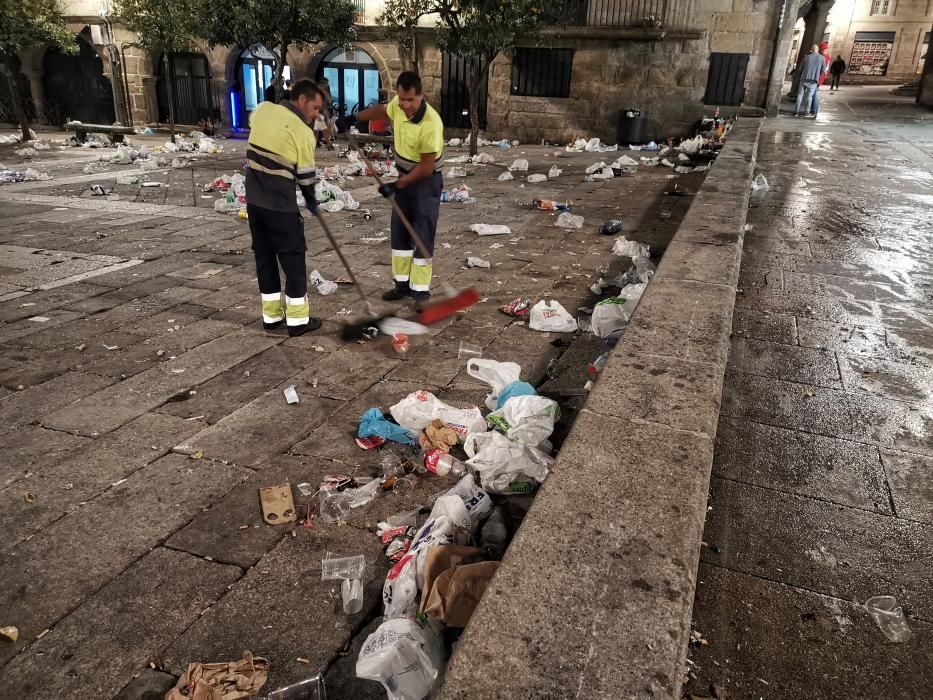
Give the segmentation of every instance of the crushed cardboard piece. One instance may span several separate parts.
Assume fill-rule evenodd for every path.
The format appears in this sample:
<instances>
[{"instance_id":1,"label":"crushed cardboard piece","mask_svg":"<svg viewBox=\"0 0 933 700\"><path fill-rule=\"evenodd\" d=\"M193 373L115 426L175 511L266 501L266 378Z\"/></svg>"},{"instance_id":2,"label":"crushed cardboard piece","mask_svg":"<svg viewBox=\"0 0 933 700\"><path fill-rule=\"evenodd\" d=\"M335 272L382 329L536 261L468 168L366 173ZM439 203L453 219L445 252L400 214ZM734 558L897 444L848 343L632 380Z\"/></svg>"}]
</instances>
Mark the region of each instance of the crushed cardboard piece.
<instances>
[{"instance_id":1,"label":"crushed cardboard piece","mask_svg":"<svg viewBox=\"0 0 933 700\"><path fill-rule=\"evenodd\" d=\"M295 522L297 518L290 483L285 483L280 485L260 488L259 493L264 519L268 524L273 525Z\"/></svg>"}]
</instances>

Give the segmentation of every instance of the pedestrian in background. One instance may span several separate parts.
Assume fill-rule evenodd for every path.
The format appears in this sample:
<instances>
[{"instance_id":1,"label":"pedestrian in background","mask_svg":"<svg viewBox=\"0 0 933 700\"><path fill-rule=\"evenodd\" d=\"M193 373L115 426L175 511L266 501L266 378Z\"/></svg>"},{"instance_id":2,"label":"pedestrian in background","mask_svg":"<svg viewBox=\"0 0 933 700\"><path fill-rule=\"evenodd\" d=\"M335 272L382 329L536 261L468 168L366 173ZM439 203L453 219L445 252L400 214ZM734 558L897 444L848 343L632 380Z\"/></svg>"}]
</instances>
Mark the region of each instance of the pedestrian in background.
<instances>
[{"instance_id":1,"label":"pedestrian in background","mask_svg":"<svg viewBox=\"0 0 933 700\"><path fill-rule=\"evenodd\" d=\"M840 80L842 75L845 71L846 67L846 63L843 59L841 55L838 55L836 59L831 63L829 71L831 75L831 86L830 90L832 91L839 88Z\"/></svg>"},{"instance_id":2,"label":"pedestrian in background","mask_svg":"<svg viewBox=\"0 0 933 700\"><path fill-rule=\"evenodd\" d=\"M819 103L816 93L820 79L827 71L825 59L821 53L818 45L813 44L810 53L806 56L799 67L800 73L800 82L796 99L794 116L799 116L801 105L803 104L811 108L808 116L815 117L819 110Z\"/></svg>"},{"instance_id":3,"label":"pedestrian in background","mask_svg":"<svg viewBox=\"0 0 933 700\"><path fill-rule=\"evenodd\" d=\"M814 92L811 100L810 113L814 115L819 111L819 105L817 95L818 90L824 83L828 74L828 70L832 60L828 50L828 42L821 42L819 45L820 53L822 56L826 65L827 72L825 72L819 77L817 88Z\"/></svg>"}]
</instances>

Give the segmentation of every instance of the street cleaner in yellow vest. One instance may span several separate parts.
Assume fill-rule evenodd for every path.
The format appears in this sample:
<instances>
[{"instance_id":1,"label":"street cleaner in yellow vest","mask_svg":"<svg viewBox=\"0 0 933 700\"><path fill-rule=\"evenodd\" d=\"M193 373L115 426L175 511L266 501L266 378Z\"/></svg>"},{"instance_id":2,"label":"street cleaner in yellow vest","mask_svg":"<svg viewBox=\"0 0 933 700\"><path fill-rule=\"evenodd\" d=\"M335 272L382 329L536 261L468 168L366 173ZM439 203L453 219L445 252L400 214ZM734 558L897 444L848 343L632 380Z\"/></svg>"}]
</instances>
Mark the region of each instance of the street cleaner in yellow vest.
<instances>
[{"instance_id":1,"label":"street cleaner in yellow vest","mask_svg":"<svg viewBox=\"0 0 933 700\"><path fill-rule=\"evenodd\" d=\"M311 213L316 213L318 208L314 188L316 178L315 161L316 138L311 126L319 115L325 95L313 81L304 79L292 85L289 99L279 104L267 101L259 104L251 116L247 155L248 168L245 180L248 216L262 305L263 327L268 330L279 328L284 321L290 336L298 336L321 327L321 320L311 317L307 292L306 249L302 218L296 201L296 185L300 190ZM285 291L283 304L279 265L285 275Z\"/></svg>"},{"instance_id":2,"label":"street cleaner in yellow vest","mask_svg":"<svg viewBox=\"0 0 933 700\"><path fill-rule=\"evenodd\" d=\"M356 121L369 121L389 118L393 124L396 165L401 174L396 182L383 184L378 191L385 197L393 197L422 240L429 253L433 256L443 182L441 173L444 153L444 126L439 114L423 99L421 78L415 72L404 72L399 75L396 86L397 94L388 104L378 104L356 113ZM410 235L393 210L391 225L392 274L396 286L382 295L385 301L397 301L410 297L415 300L417 309L421 309L429 299L432 276L432 258L421 258Z\"/></svg>"}]
</instances>

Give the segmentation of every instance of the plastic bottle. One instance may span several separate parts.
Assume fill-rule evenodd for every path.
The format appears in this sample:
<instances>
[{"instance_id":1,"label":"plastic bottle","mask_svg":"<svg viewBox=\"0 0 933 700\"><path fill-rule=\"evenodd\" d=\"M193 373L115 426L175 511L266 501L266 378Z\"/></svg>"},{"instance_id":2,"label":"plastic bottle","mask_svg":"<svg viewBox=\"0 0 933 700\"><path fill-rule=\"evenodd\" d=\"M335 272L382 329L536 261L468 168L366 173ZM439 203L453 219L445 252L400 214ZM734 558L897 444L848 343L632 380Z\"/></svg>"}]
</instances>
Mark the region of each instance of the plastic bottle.
<instances>
[{"instance_id":1,"label":"plastic bottle","mask_svg":"<svg viewBox=\"0 0 933 700\"><path fill-rule=\"evenodd\" d=\"M445 476L451 473L458 477L464 476L468 471L468 465L455 458L449 454L437 449L427 452L424 459L424 466L430 472L440 476Z\"/></svg>"},{"instance_id":2,"label":"plastic bottle","mask_svg":"<svg viewBox=\"0 0 933 700\"><path fill-rule=\"evenodd\" d=\"M605 366L608 360L608 353L604 353L589 365L588 370L589 374L593 375L597 375Z\"/></svg>"},{"instance_id":3,"label":"plastic bottle","mask_svg":"<svg viewBox=\"0 0 933 700\"><path fill-rule=\"evenodd\" d=\"M504 515L500 507L495 507L488 518L482 526L480 539L481 547L488 558L492 560L500 560L504 553L506 547L507 533L507 529L505 523Z\"/></svg>"},{"instance_id":4,"label":"plastic bottle","mask_svg":"<svg viewBox=\"0 0 933 700\"><path fill-rule=\"evenodd\" d=\"M232 187L229 187L226 193L226 206L227 212L233 214L236 210L236 202L234 193Z\"/></svg>"}]
</instances>

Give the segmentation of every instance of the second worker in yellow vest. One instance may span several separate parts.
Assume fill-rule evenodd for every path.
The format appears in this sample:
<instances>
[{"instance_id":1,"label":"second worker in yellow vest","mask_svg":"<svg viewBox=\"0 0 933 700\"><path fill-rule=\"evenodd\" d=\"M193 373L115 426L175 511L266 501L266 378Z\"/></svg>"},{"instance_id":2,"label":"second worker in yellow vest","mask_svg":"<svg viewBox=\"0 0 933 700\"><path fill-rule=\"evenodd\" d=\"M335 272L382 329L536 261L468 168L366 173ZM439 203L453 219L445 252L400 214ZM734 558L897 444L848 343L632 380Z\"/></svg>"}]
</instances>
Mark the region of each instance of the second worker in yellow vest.
<instances>
[{"instance_id":1,"label":"second worker in yellow vest","mask_svg":"<svg viewBox=\"0 0 933 700\"><path fill-rule=\"evenodd\" d=\"M396 87L397 95L387 104L378 104L361 111L355 116L359 122L389 118L393 124L396 164L401 175L395 183L387 183L380 187L380 195L392 197L420 236L431 258L420 254L411 237L394 211L391 220L391 247L394 288L383 294L383 300L392 301L413 297L418 308L429 300L432 275L432 263L443 182L441 172L444 153L444 126L439 114L423 99L421 78L415 72L404 72L399 75Z\"/></svg>"}]
</instances>

